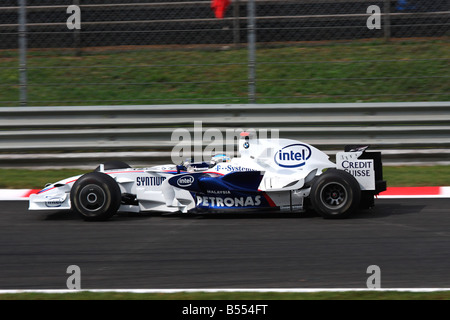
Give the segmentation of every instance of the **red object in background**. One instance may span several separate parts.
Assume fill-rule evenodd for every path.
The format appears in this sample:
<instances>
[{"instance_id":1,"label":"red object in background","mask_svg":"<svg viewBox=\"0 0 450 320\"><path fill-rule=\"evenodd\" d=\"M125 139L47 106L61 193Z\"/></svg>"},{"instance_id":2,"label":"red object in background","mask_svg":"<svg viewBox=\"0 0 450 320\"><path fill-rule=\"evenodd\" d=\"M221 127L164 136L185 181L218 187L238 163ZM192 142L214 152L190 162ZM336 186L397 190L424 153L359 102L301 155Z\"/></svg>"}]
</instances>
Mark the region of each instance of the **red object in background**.
<instances>
[{"instance_id":1,"label":"red object in background","mask_svg":"<svg viewBox=\"0 0 450 320\"><path fill-rule=\"evenodd\" d=\"M231 3L230 0L212 0L211 7L215 14L216 18L222 19L223 17L224 19L225 12L228 7L230 4Z\"/></svg>"}]
</instances>

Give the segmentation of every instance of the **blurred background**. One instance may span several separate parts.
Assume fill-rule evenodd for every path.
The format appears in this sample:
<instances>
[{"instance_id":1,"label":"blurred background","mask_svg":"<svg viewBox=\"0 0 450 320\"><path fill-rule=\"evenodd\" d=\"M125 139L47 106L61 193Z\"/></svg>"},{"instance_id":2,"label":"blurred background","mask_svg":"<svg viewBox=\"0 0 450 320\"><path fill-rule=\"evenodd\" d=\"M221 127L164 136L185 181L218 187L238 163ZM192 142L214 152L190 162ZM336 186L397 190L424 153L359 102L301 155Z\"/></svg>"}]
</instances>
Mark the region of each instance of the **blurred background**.
<instances>
[{"instance_id":1,"label":"blurred background","mask_svg":"<svg viewBox=\"0 0 450 320\"><path fill-rule=\"evenodd\" d=\"M13 165L64 163L68 165L101 161L97 151L110 152L107 156L114 158L125 157L137 162L167 159L172 145L170 133L177 127L192 127L195 120L203 121L204 127L229 127L279 129L282 137L302 140L332 153L348 144L371 144L383 150L388 161L399 164L448 163L450 140L450 46L450 9L448 0L200 0L107 0L2 0L0 11L0 164ZM74 12L66 12L69 5L80 7L81 29L67 28ZM368 11L369 6L377 6L380 12ZM68 158L67 152L79 154Z\"/></svg>"},{"instance_id":2,"label":"blurred background","mask_svg":"<svg viewBox=\"0 0 450 320\"><path fill-rule=\"evenodd\" d=\"M3 0L0 9L0 89L0 106L97 105L199 103L273 103L399 101L449 101L449 61L450 9L448 0L395 0L390 1L340 0L254 0L254 10L250 9L247 0L233 0L226 8L223 18L217 18L211 6L214 1L162 0L141 1L135 0L27 0L25 25L22 30L27 43L25 54L27 58L22 82L18 71L20 23L18 1ZM81 8L81 29L68 30L67 21L71 15L66 12L67 7L74 4ZM380 29L369 29L367 9L371 4L380 7ZM19 85L26 86L27 95L20 99ZM255 44L249 43L249 36L254 33Z\"/></svg>"}]
</instances>

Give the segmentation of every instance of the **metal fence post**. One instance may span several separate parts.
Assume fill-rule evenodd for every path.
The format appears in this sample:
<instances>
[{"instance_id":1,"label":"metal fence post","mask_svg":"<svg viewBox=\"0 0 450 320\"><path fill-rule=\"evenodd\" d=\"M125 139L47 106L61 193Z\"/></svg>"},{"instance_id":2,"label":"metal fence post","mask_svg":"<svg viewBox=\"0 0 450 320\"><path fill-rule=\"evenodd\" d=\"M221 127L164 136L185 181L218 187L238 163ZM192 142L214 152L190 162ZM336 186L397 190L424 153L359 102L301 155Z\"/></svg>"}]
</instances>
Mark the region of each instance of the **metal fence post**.
<instances>
[{"instance_id":1,"label":"metal fence post","mask_svg":"<svg viewBox=\"0 0 450 320\"><path fill-rule=\"evenodd\" d=\"M81 56L82 52L81 47L81 37L80 30L78 29L74 29L74 41L75 55L77 56ZM73 4L79 6L80 6L80 0L73 0Z\"/></svg>"},{"instance_id":2,"label":"metal fence post","mask_svg":"<svg viewBox=\"0 0 450 320\"><path fill-rule=\"evenodd\" d=\"M240 19L239 21L240 15L240 2L239 0L235 0L234 2L233 0L233 18L234 16L233 23L233 42L235 47L239 49L240 43Z\"/></svg>"},{"instance_id":3,"label":"metal fence post","mask_svg":"<svg viewBox=\"0 0 450 320\"><path fill-rule=\"evenodd\" d=\"M248 99L249 103L256 103L256 74L255 70L256 64L256 41L255 8L255 0L249 0L247 5L248 17L248 63Z\"/></svg>"},{"instance_id":4,"label":"metal fence post","mask_svg":"<svg viewBox=\"0 0 450 320\"><path fill-rule=\"evenodd\" d=\"M385 41L389 41L391 36L391 23L390 19L391 7L391 0L384 0L384 35Z\"/></svg>"},{"instance_id":5,"label":"metal fence post","mask_svg":"<svg viewBox=\"0 0 450 320\"><path fill-rule=\"evenodd\" d=\"M26 6L26 0L19 0L19 9L18 22L19 26L18 29L19 59L19 75L20 97L20 106L27 106L27 24L27 20L26 15L27 11Z\"/></svg>"}]
</instances>

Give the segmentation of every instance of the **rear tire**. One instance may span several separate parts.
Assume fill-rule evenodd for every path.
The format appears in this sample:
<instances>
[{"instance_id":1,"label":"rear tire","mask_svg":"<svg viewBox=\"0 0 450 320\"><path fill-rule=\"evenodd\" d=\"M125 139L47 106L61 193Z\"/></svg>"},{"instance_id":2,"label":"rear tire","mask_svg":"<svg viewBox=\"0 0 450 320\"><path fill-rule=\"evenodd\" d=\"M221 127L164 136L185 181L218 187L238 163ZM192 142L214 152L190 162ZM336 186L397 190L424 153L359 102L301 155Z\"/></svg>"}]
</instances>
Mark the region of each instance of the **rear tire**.
<instances>
[{"instance_id":1,"label":"rear tire","mask_svg":"<svg viewBox=\"0 0 450 320\"><path fill-rule=\"evenodd\" d=\"M75 211L81 215L84 220L91 221L102 221L110 219L115 214L116 214L121 204L121 191L119 186L113 178L103 173L97 172L91 172L80 177L73 185L70 196L72 207Z\"/></svg>"},{"instance_id":2,"label":"rear tire","mask_svg":"<svg viewBox=\"0 0 450 320\"><path fill-rule=\"evenodd\" d=\"M333 169L329 169L318 177L314 182L311 189L310 197L313 208L318 213L325 219L331 219L346 218L358 209L361 197L361 192L359 184L355 178L350 174L342 170Z\"/></svg>"}]
</instances>

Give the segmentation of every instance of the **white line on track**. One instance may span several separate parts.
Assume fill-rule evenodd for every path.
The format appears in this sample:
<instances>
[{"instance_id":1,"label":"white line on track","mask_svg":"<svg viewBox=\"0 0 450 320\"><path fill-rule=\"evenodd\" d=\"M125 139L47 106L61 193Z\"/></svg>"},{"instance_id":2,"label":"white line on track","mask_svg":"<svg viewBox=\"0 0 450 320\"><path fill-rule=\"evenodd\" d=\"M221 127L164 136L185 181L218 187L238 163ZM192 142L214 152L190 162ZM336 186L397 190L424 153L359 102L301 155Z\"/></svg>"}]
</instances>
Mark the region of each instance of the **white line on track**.
<instances>
[{"instance_id":1,"label":"white line on track","mask_svg":"<svg viewBox=\"0 0 450 320\"><path fill-rule=\"evenodd\" d=\"M264 289L82 289L78 290L62 289L44 289L42 290L38 289L10 290L0 290L0 294L34 293L43 293L58 294L71 293L84 292L103 293L107 292L120 293L184 293L182 292L191 293L198 293L203 292L207 293L230 292L253 292L262 293L266 292L289 293L306 293L329 292L435 292L450 291L450 288L381 288L377 289L357 288L334 288L330 289L326 288L317 288L307 289L297 288L285 289L268 288Z\"/></svg>"}]
</instances>

